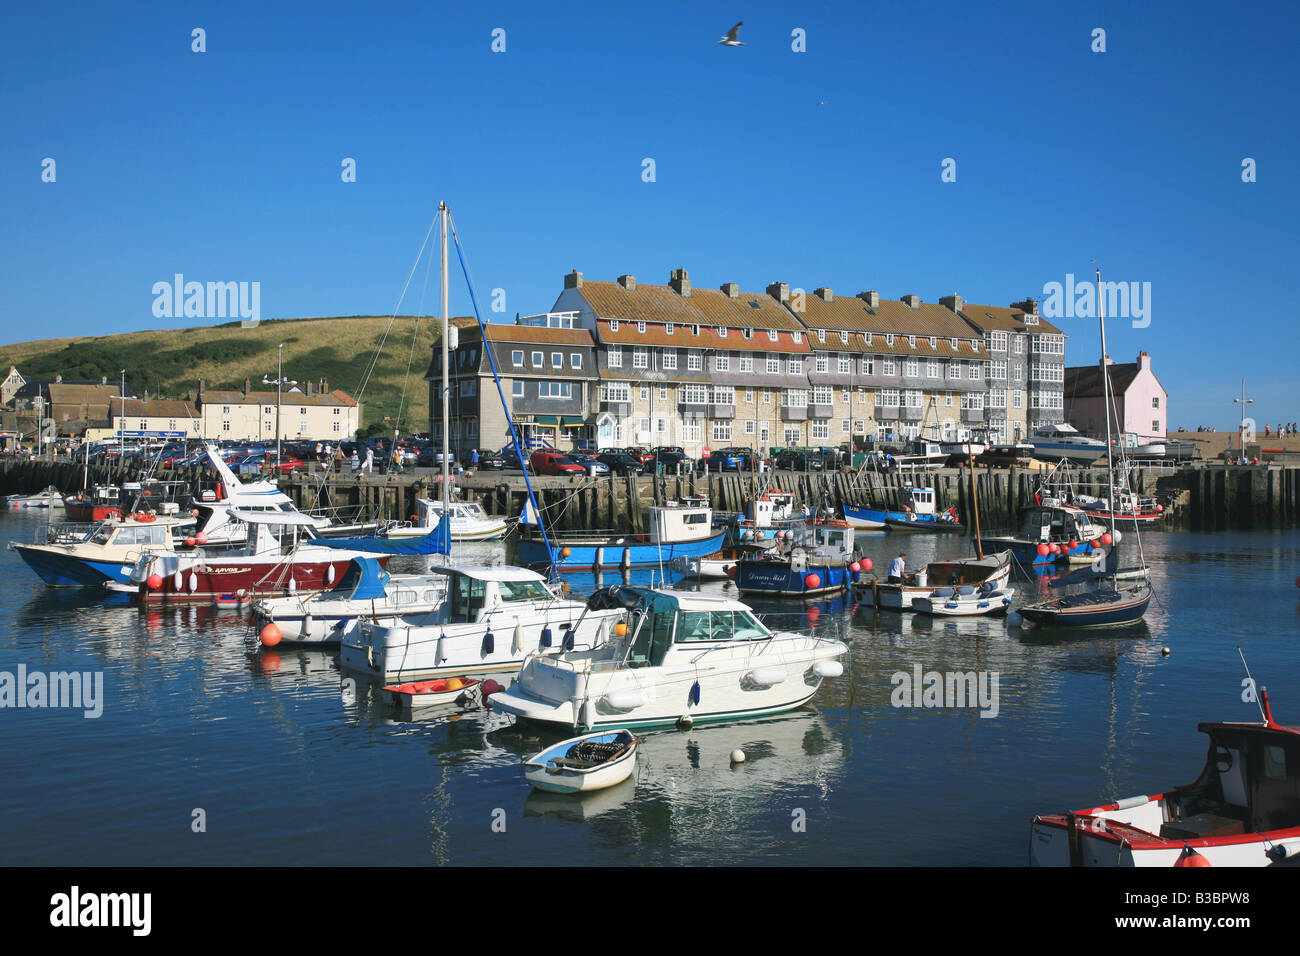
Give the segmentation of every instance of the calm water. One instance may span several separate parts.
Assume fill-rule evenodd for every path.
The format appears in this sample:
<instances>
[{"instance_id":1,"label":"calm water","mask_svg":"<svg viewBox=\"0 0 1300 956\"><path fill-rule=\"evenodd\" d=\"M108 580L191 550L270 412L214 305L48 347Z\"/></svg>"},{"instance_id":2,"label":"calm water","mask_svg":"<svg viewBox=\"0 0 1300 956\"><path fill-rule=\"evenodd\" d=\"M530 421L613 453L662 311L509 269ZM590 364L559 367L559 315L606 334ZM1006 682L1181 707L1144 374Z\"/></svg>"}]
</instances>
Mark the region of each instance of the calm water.
<instances>
[{"instance_id":1,"label":"calm water","mask_svg":"<svg viewBox=\"0 0 1300 956\"><path fill-rule=\"evenodd\" d=\"M185 609L146 613L132 604L107 605L100 595L46 589L11 550L0 551L0 670L102 670L106 705L98 720L72 710L0 709L0 742L8 767L0 791L0 861L10 864L708 864L713 863L1019 865L1026 861L1028 817L1193 781L1204 760L1198 720L1258 720L1256 708L1241 701L1240 643L1283 723L1300 723L1300 663L1295 653L1300 533L1154 534L1144 535L1158 598L1142 625L1116 632L1020 632L997 620L952 623L824 603L811 615L800 605L758 605L770 626L837 635L852 647L844 677L825 683L814 708L777 720L654 734L646 740L637 781L582 799L530 795L519 762L540 748L496 715L478 713L451 720L400 722L366 682L345 681L334 652L245 653L247 626L236 612ZM925 670L998 671L1001 713L983 720L974 709L894 709L889 676L919 663ZM912 564L963 553L963 539L875 535L863 546L881 568L903 542ZM29 540L41 519L33 514L0 514L0 540ZM206 811L206 833L190 830L195 808ZM727 755L739 746L749 760L733 770ZM480 545L476 560L500 555Z\"/></svg>"}]
</instances>

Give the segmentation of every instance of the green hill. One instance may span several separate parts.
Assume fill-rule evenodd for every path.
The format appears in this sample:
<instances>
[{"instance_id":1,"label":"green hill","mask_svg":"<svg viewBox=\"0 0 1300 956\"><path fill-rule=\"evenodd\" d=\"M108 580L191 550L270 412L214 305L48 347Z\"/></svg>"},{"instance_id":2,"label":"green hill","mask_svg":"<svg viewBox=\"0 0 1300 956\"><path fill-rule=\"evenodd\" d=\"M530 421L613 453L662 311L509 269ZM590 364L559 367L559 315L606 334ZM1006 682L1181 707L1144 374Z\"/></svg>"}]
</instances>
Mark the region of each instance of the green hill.
<instances>
[{"instance_id":1,"label":"green hill","mask_svg":"<svg viewBox=\"0 0 1300 956\"><path fill-rule=\"evenodd\" d=\"M262 320L256 328L241 328L239 321L216 325L88 337L49 339L0 346L0 376L13 364L27 380L53 380L57 374L69 381L119 380L123 368L135 393L177 398L196 391L201 378L207 388L242 388L246 377L258 388L263 377L276 378L278 345L284 344L284 377L301 382L327 380L331 389L339 389L363 402L363 426L397 418L400 406L403 433L428 430L428 386L424 379L441 324L438 318L399 316L390 324L390 317L355 316L349 317ZM383 339L383 347L364 393L360 387Z\"/></svg>"}]
</instances>

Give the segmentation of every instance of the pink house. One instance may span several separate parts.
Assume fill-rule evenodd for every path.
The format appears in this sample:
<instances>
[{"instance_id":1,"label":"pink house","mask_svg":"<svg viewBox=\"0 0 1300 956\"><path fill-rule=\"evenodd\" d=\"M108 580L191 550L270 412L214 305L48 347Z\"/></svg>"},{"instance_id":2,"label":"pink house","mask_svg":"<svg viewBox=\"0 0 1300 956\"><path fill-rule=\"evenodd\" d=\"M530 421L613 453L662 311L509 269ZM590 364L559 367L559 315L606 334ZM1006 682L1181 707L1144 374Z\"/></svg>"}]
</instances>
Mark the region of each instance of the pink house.
<instances>
[{"instance_id":1,"label":"pink house","mask_svg":"<svg viewBox=\"0 0 1300 956\"><path fill-rule=\"evenodd\" d=\"M1113 401L1119 424L1118 432L1136 434L1139 444L1165 439L1167 424L1167 394L1151 369L1151 358L1147 352L1141 351L1135 363L1116 364L1106 355L1105 364L1109 369ZM1105 438L1106 420L1103 398L1102 362L1094 366L1070 367L1065 370L1064 393L1065 419L1078 430L1093 437Z\"/></svg>"}]
</instances>

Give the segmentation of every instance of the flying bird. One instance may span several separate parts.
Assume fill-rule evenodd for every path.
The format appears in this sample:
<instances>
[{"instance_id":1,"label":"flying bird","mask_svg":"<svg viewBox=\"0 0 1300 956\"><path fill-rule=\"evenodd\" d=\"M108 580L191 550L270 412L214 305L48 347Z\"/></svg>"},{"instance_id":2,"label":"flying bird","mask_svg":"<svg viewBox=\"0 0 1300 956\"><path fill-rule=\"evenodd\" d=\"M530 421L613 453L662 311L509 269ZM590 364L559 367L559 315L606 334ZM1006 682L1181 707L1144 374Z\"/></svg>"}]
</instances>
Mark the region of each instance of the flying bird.
<instances>
[{"instance_id":1,"label":"flying bird","mask_svg":"<svg viewBox=\"0 0 1300 956\"><path fill-rule=\"evenodd\" d=\"M731 28L718 42L720 45L735 46L746 45L741 41L739 41L737 37L739 29L743 24L743 20Z\"/></svg>"}]
</instances>

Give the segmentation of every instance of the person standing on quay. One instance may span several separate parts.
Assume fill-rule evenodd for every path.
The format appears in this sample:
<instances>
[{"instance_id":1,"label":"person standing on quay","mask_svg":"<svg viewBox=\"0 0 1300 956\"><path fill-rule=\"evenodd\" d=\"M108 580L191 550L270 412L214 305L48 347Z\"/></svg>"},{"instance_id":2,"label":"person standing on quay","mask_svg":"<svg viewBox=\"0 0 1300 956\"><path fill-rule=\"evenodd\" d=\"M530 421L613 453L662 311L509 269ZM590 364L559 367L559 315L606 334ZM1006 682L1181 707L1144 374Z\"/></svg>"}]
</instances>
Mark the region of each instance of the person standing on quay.
<instances>
[{"instance_id":1,"label":"person standing on quay","mask_svg":"<svg viewBox=\"0 0 1300 956\"><path fill-rule=\"evenodd\" d=\"M365 459L361 467L361 473L373 473L374 453L373 447L367 447Z\"/></svg>"}]
</instances>

